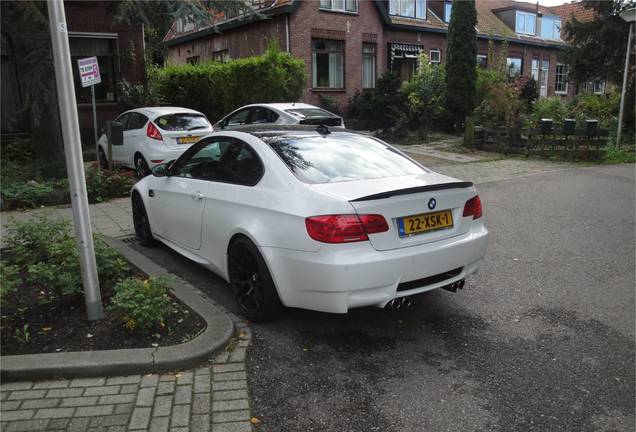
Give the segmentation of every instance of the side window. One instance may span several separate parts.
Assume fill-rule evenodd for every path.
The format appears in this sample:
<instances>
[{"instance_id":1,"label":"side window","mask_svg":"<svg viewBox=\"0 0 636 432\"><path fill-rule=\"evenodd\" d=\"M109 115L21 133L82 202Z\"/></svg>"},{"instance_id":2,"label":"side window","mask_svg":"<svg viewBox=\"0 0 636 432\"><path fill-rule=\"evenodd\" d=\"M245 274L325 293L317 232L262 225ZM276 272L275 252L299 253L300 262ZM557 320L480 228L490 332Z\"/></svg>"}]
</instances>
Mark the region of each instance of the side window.
<instances>
[{"instance_id":1,"label":"side window","mask_svg":"<svg viewBox=\"0 0 636 432\"><path fill-rule=\"evenodd\" d=\"M215 174L215 180L217 181L252 186L258 183L263 174L264 170L261 160L253 149L247 144L238 140L233 140L232 144L221 157L219 170Z\"/></svg>"},{"instance_id":2,"label":"side window","mask_svg":"<svg viewBox=\"0 0 636 432\"><path fill-rule=\"evenodd\" d=\"M232 116L228 117L226 126L237 126L245 124L247 120L250 110L248 109L244 109L232 115Z\"/></svg>"},{"instance_id":3,"label":"side window","mask_svg":"<svg viewBox=\"0 0 636 432\"><path fill-rule=\"evenodd\" d=\"M212 141L208 141L195 146L188 150L177 162L172 171L174 176L212 181L215 177L215 173L218 169L222 155L225 153L232 143L231 139L227 138L220 138Z\"/></svg>"},{"instance_id":4,"label":"side window","mask_svg":"<svg viewBox=\"0 0 636 432\"><path fill-rule=\"evenodd\" d=\"M123 130L127 130L127 124L132 113L126 113L121 115L114 121L121 123L123 127Z\"/></svg>"},{"instance_id":5,"label":"side window","mask_svg":"<svg viewBox=\"0 0 636 432\"><path fill-rule=\"evenodd\" d=\"M266 108L260 107L253 107L252 110L250 120L250 124L255 124L270 123L275 122L278 117L278 115L272 111Z\"/></svg>"},{"instance_id":6,"label":"side window","mask_svg":"<svg viewBox=\"0 0 636 432\"><path fill-rule=\"evenodd\" d=\"M146 123L147 123L148 119L145 115L138 113L132 113L132 117L130 119L128 123L128 127L124 130L134 130L142 128Z\"/></svg>"},{"instance_id":7,"label":"side window","mask_svg":"<svg viewBox=\"0 0 636 432\"><path fill-rule=\"evenodd\" d=\"M173 176L244 185L255 185L260 179L264 171L262 163L255 152L250 146L243 142L232 138L218 137L212 141L208 141L189 149L177 163L173 171Z\"/></svg>"}]
</instances>

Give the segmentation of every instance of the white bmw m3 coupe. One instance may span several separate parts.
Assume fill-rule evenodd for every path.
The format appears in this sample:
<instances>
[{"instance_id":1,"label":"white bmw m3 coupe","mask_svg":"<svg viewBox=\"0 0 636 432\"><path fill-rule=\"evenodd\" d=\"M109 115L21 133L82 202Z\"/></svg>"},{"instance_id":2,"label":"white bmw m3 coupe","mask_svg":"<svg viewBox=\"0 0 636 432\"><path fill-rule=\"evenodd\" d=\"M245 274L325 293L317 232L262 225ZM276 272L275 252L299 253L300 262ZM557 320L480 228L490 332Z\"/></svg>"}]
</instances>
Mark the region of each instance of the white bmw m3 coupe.
<instances>
[{"instance_id":1,"label":"white bmw m3 coupe","mask_svg":"<svg viewBox=\"0 0 636 432\"><path fill-rule=\"evenodd\" d=\"M398 306L410 303L410 297L439 287L454 290L463 287L466 276L477 271L487 248L488 232L484 224L480 199L472 183L457 180L431 171L379 139L345 130L296 126L261 127L213 133L200 140L175 161L155 167L152 174L136 184L131 195L136 236L143 245L150 245L158 240L185 256L209 268L230 283L242 312L250 320L261 321L273 318L285 306L337 313L364 306Z\"/></svg>"}]
</instances>

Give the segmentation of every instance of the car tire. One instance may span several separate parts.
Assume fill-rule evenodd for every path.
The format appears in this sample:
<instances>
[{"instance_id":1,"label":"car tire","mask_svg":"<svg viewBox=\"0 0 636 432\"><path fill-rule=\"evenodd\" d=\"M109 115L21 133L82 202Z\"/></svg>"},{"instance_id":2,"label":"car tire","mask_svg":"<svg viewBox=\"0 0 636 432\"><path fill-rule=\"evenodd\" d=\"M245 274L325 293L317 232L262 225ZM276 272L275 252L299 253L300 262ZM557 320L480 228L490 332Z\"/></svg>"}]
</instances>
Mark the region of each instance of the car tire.
<instances>
[{"instance_id":1,"label":"car tire","mask_svg":"<svg viewBox=\"0 0 636 432\"><path fill-rule=\"evenodd\" d=\"M273 280L265 262L257 247L248 239L244 237L239 237L232 244L228 252L228 267L230 283L234 292L237 302L242 313L245 317L254 322L262 322L272 320L281 314L283 306L280 300Z\"/></svg>"},{"instance_id":2,"label":"car tire","mask_svg":"<svg viewBox=\"0 0 636 432\"><path fill-rule=\"evenodd\" d=\"M141 197L138 193L134 193L132 197L133 224L135 232L135 237L142 246L152 246L156 244L156 241L153 236L144 203Z\"/></svg>"},{"instance_id":3,"label":"car tire","mask_svg":"<svg viewBox=\"0 0 636 432\"><path fill-rule=\"evenodd\" d=\"M104 169L108 169L109 165L108 159L105 152L101 146L99 146L98 151L98 160L101 168Z\"/></svg>"},{"instance_id":4,"label":"car tire","mask_svg":"<svg viewBox=\"0 0 636 432\"><path fill-rule=\"evenodd\" d=\"M149 175L151 171L145 159L142 154L137 154L135 157L134 164L137 175L139 178L143 178Z\"/></svg>"}]
</instances>

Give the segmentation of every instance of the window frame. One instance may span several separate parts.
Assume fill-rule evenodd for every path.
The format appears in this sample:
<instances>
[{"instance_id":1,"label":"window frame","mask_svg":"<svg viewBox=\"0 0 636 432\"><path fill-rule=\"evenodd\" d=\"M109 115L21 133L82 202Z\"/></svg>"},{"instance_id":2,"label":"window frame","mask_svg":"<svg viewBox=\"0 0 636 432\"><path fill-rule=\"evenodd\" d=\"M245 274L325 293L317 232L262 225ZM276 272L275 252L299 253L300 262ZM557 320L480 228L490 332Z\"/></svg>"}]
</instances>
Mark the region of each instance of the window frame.
<instances>
[{"instance_id":1,"label":"window frame","mask_svg":"<svg viewBox=\"0 0 636 432\"><path fill-rule=\"evenodd\" d=\"M311 38L311 56L312 62L311 66L312 70L311 76L312 82L312 89L319 91L344 91L346 88L346 79L345 75L346 71L345 62L346 59L345 54L345 41L336 39L316 38ZM315 47L315 43L320 41L330 43L334 43L340 44L340 51L332 51L341 53L341 65L340 70L342 86L338 87L324 86L318 86L317 67L317 61L316 54L317 52L330 54L331 51L327 49L323 50L317 50Z\"/></svg>"},{"instance_id":2,"label":"window frame","mask_svg":"<svg viewBox=\"0 0 636 432\"><path fill-rule=\"evenodd\" d=\"M442 56L441 49L435 48L429 50L429 62L432 64L441 64L442 60ZM433 61L431 53L435 52L438 54L438 58L437 61Z\"/></svg>"},{"instance_id":3,"label":"window frame","mask_svg":"<svg viewBox=\"0 0 636 432\"><path fill-rule=\"evenodd\" d=\"M447 23L449 23L451 18L452 10L452 2L446 1L444 3L444 21Z\"/></svg>"},{"instance_id":4,"label":"window frame","mask_svg":"<svg viewBox=\"0 0 636 432\"><path fill-rule=\"evenodd\" d=\"M518 33L528 35L536 35L537 21L537 14L529 12L517 10L515 16L515 32ZM526 17L531 17L534 19L533 32L526 30ZM519 19L520 15L524 17L523 24L524 22L524 29L523 31L519 29Z\"/></svg>"},{"instance_id":5,"label":"window frame","mask_svg":"<svg viewBox=\"0 0 636 432\"><path fill-rule=\"evenodd\" d=\"M95 56L97 59L101 78L100 89L110 85L107 75L112 74L112 87L106 87L106 98L108 93L112 93L112 99L101 99L96 88L96 104L119 104L118 84L121 74L119 53L119 41L117 33L72 32L69 32L68 36L69 48L71 48L71 58L76 104L79 106L90 106L92 101L80 100L85 88L90 95L90 87L84 87L75 79L78 78L77 59ZM110 45L110 55L90 55L88 54L80 56L72 54L71 42L78 39L107 41ZM106 57L110 59L111 67L105 67L103 60Z\"/></svg>"},{"instance_id":6,"label":"window frame","mask_svg":"<svg viewBox=\"0 0 636 432\"><path fill-rule=\"evenodd\" d=\"M243 108L236 110L236 111L229 114L223 119L223 127L230 127L241 126L246 125L251 115L251 108L253 107L245 107L247 108ZM229 122L230 118L244 112L248 112L244 123L237 125L229 125Z\"/></svg>"},{"instance_id":7,"label":"window frame","mask_svg":"<svg viewBox=\"0 0 636 432\"><path fill-rule=\"evenodd\" d=\"M129 120L128 119L128 124L124 130L124 131L131 130L138 130L143 129L146 124L148 123L149 119L147 116L138 112L130 112L131 116ZM130 123L134 123L134 119L140 117L144 117L144 122L140 125L142 126L136 128L132 128L132 124Z\"/></svg>"},{"instance_id":8,"label":"window frame","mask_svg":"<svg viewBox=\"0 0 636 432\"><path fill-rule=\"evenodd\" d=\"M481 68L486 69L488 68L488 55L486 54L477 54L476 56L477 66ZM482 64L481 59L485 59L485 62L483 63Z\"/></svg>"},{"instance_id":9,"label":"window frame","mask_svg":"<svg viewBox=\"0 0 636 432\"><path fill-rule=\"evenodd\" d=\"M319 0L319 10L321 11L337 13L352 14L357 15L359 12L359 0ZM333 6L336 1L342 2L343 7L342 9L338 8L334 8ZM347 9L348 4L354 4L355 6L354 10Z\"/></svg>"},{"instance_id":10,"label":"window frame","mask_svg":"<svg viewBox=\"0 0 636 432\"><path fill-rule=\"evenodd\" d=\"M567 94L569 89L568 80L569 68L567 64L561 63L557 63L555 73L555 94ZM559 90L559 84L563 84L563 90ZM559 70L561 67L563 71L559 72ZM560 77L564 81L560 82Z\"/></svg>"},{"instance_id":11,"label":"window frame","mask_svg":"<svg viewBox=\"0 0 636 432\"><path fill-rule=\"evenodd\" d=\"M257 124L271 124L276 122L280 117L280 115L271 109L267 107L263 106L255 106L250 108L250 111L247 118L246 125ZM266 111L269 118L268 121L261 123L253 123L253 118L255 110L262 110ZM274 120L271 120L272 117L275 116Z\"/></svg>"},{"instance_id":12,"label":"window frame","mask_svg":"<svg viewBox=\"0 0 636 432\"><path fill-rule=\"evenodd\" d=\"M540 37L544 39L553 40L561 40L561 34L562 22L561 17L557 16L549 15L542 17ZM550 23L552 28L551 33L551 37L544 36L544 24L546 23L546 19ZM557 27L557 21L558 23L558 29L559 27L558 37L555 37L555 30Z\"/></svg>"},{"instance_id":13,"label":"window frame","mask_svg":"<svg viewBox=\"0 0 636 432\"><path fill-rule=\"evenodd\" d=\"M119 115L114 121L115 122L122 124L122 127L125 132L128 124L133 113L132 111L128 111L130 112L125 112ZM127 117L123 123L120 119L123 117Z\"/></svg>"},{"instance_id":14,"label":"window frame","mask_svg":"<svg viewBox=\"0 0 636 432\"><path fill-rule=\"evenodd\" d=\"M169 171L170 176L184 179L200 181L205 181L213 183L219 183L240 186L254 187L261 181L266 171L266 167L257 151L248 143L240 139L224 135L215 136L204 138L188 149L170 166ZM223 140L230 141L230 145L237 144L244 146L254 156L261 168L259 177L252 183L241 183L212 179L201 179L181 176L176 174L175 171L182 163L190 158L197 153L204 147L216 141L221 141Z\"/></svg>"},{"instance_id":15,"label":"window frame","mask_svg":"<svg viewBox=\"0 0 636 432\"><path fill-rule=\"evenodd\" d=\"M427 0L389 0L389 15L394 16L414 19L418 19L427 20L427 8L428 10ZM413 3L413 15L402 14L402 3ZM420 12L423 9L423 17Z\"/></svg>"},{"instance_id":16,"label":"window frame","mask_svg":"<svg viewBox=\"0 0 636 432\"><path fill-rule=\"evenodd\" d=\"M361 85L363 89L372 89L376 88L377 76L377 44L370 42L362 42L362 66L361 70L362 72ZM368 57L372 55L373 57L373 67L372 71L373 81L373 85L370 87L365 87L364 77L365 75L365 63L364 61L365 57ZM365 52L365 46L373 47L373 53Z\"/></svg>"},{"instance_id":17,"label":"window frame","mask_svg":"<svg viewBox=\"0 0 636 432\"><path fill-rule=\"evenodd\" d=\"M508 76L509 79L515 79L523 75L523 59L522 57L518 57L508 56L506 59L507 62ZM511 75L510 63L508 62L511 60L519 60L520 63L518 75Z\"/></svg>"}]
</instances>

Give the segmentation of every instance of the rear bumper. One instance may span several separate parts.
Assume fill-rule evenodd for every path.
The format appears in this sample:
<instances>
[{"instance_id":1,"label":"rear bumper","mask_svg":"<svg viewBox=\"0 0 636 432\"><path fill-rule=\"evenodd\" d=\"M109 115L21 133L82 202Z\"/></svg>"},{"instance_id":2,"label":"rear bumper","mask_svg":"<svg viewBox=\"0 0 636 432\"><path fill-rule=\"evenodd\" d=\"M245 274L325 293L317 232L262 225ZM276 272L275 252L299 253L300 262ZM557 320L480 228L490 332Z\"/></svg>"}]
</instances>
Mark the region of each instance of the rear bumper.
<instances>
[{"instance_id":1,"label":"rear bumper","mask_svg":"<svg viewBox=\"0 0 636 432\"><path fill-rule=\"evenodd\" d=\"M386 251L376 251L369 242L364 242L336 245L324 245L319 252L304 252L265 247L260 249L269 266L282 302L287 306L336 313L346 313L349 309L364 306L375 306L382 307L393 298L417 294L447 285L477 271L487 249L488 233L482 221L474 222L470 231L459 236L422 245ZM429 277L458 268L463 269L456 276L428 285L397 291L399 284Z\"/></svg>"}]
</instances>

